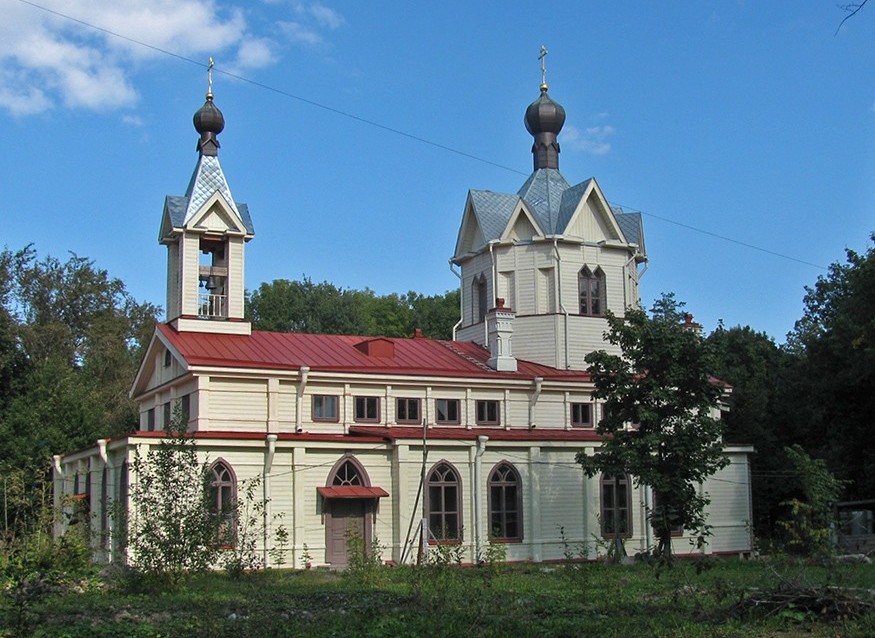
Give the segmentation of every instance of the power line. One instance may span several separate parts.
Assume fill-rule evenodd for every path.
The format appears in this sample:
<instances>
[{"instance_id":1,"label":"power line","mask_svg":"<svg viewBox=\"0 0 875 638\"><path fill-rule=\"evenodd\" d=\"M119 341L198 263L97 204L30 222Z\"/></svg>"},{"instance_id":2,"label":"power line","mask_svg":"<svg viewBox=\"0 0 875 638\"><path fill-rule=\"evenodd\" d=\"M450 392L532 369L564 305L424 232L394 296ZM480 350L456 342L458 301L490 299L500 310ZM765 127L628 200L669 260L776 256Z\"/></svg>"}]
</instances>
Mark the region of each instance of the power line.
<instances>
[{"instance_id":1,"label":"power line","mask_svg":"<svg viewBox=\"0 0 875 638\"><path fill-rule=\"evenodd\" d=\"M523 176L528 177L528 173L516 169L444 144L354 114L292 93L287 91L213 66L215 72L262 89L300 102L378 129L469 159ZM205 68L209 65L186 56L136 39L27 0L19 0L21 3L88 28L194 65ZM640 211L635 207L627 207L621 204L617 205L637 211L646 216L724 241L732 243L776 257L827 271L827 267L710 231L652 213Z\"/></svg>"}]
</instances>

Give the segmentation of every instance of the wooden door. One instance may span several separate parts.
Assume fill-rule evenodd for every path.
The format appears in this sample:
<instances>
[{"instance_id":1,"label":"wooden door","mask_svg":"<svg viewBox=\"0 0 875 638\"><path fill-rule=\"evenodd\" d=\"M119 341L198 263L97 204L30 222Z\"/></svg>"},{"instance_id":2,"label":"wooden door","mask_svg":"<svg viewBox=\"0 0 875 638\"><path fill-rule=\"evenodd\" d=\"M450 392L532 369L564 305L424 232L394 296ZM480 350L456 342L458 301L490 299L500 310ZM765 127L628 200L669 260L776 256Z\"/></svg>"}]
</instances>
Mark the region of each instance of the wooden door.
<instances>
[{"instance_id":1,"label":"wooden door","mask_svg":"<svg viewBox=\"0 0 875 638\"><path fill-rule=\"evenodd\" d=\"M350 536L356 536L361 539L364 546L368 546L369 540L368 527L366 523L366 517L368 510L369 499L329 499L328 504L328 514L326 524L326 561L334 567L345 567L349 564L348 545Z\"/></svg>"}]
</instances>

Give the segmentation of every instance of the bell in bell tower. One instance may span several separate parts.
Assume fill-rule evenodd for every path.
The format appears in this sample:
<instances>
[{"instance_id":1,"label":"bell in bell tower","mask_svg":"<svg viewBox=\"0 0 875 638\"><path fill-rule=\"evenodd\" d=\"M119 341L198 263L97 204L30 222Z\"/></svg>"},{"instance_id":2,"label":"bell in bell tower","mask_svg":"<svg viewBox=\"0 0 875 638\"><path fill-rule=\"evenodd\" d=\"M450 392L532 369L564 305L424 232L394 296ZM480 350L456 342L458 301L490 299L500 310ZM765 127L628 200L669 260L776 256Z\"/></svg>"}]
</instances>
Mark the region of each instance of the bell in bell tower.
<instances>
[{"instance_id":1,"label":"bell in bell tower","mask_svg":"<svg viewBox=\"0 0 875 638\"><path fill-rule=\"evenodd\" d=\"M166 322L179 331L251 334L251 325L244 320L244 244L254 237L254 227L246 205L234 201L218 158L219 143L217 136L225 127L224 117L213 101L210 60L210 80L205 104L194 114L193 123L199 137L197 148L199 159L185 195L166 197L159 240L168 250Z\"/></svg>"}]
</instances>

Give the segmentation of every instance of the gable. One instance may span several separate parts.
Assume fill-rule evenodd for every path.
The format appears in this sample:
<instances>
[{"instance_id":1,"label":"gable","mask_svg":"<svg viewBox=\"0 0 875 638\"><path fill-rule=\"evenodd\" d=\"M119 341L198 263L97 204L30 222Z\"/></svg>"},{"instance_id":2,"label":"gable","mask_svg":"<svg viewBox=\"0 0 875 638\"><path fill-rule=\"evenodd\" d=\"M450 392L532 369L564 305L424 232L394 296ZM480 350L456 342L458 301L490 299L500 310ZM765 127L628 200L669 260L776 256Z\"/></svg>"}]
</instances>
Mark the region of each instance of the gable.
<instances>
[{"instance_id":1,"label":"gable","mask_svg":"<svg viewBox=\"0 0 875 638\"><path fill-rule=\"evenodd\" d=\"M501 239L510 239L516 241L530 241L535 237L543 234L538 227L537 222L524 205L519 205L513 214L502 234Z\"/></svg>"},{"instance_id":2,"label":"gable","mask_svg":"<svg viewBox=\"0 0 875 638\"><path fill-rule=\"evenodd\" d=\"M474 212L473 206L469 199L459 231L455 253L456 257L462 256L468 253L473 252L485 243L485 241L482 230Z\"/></svg>"},{"instance_id":3,"label":"gable","mask_svg":"<svg viewBox=\"0 0 875 638\"><path fill-rule=\"evenodd\" d=\"M177 376L178 371L188 371L188 365L184 357L172 343L162 334L159 324L155 330L137 371L129 392L131 398L139 396L151 389L166 382L165 376ZM164 364L169 362L169 366Z\"/></svg>"},{"instance_id":4,"label":"gable","mask_svg":"<svg viewBox=\"0 0 875 638\"><path fill-rule=\"evenodd\" d=\"M228 203L220 193L215 193L191 218L186 224L186 228L196 228L225 233L244 234L246 230L242 221L234 209L230 207Z\"/></svg>"},{"instance_id":5,"label":"gable","mask_svg":"<svg viewBox=\"0 0 875 638\"><path fill-rule=\"evenodd\" d=\"M611 208L608 204L599 186L594 179L589 181L588 187L584 190L563 232L567 236L579 237L587 241L617 241L626 242L625 238Z\"/></svg>"}]
</instances>

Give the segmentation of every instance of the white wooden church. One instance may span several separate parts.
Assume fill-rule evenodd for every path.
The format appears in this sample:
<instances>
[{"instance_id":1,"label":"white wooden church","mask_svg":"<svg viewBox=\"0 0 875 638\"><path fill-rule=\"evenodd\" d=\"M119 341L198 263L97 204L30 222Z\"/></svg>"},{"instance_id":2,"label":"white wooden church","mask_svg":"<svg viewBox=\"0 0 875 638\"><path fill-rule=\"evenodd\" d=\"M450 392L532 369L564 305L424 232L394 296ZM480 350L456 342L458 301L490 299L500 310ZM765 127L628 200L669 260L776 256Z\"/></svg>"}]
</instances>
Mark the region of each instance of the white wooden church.
<instances>
[{"instance_id":1,"label":"white wooden church","mask_svg":"<svg viewBox=\"0 0 875 638\"><path fill-rule=\"evenodd\" d=\"M135 450L144 456L159 440L178 406L211 469L216 512L228 507L244 482L260 476L271 527L278 512L289 533L287 565L301 567L305 546L313 565L346 566L349 530L385 546L384 560L415 560L418 528L426 528L429 545L451 543L462 549L466 561L477 561L489 543L503 543L508 561L562 560L566 542L595 559L603 539L624 538L627 552L644 551L655 543L647 516L654 494L628 476L585 477L574 456L581 451L590 455L601 443L595 429L601 413L583 358L590 350L605 348L606 310L619 314L639 303L639 278L647 263L641 215L612 208L594 177L572 186L560 173L558 136L565 119L565 110L548 96L546 82L524 116L533 139L534 170L516 194L473 189L467 194L452 262L461 270L461 317L453 341L412 338L380 338L253 331L244 314L245 253L256 232L247 206L233 199L217 155L224 119L210 94L194 118L200 156L185 195L165 198L158 241L167 247L166 321L157 328L130 392L140 406L139 430L123 438L98 440L94 447L54 458L55 500L60 507L71 495L86 503L97 560L125 560L113 536L112 505L118 500L137 517L129 496ZM704 550L694 550L679 533L675 552L741 553L751 550L748 447L726 446L730 464L700 487L711 499L707 520L714 530ZM261 550L268 566L274 535L269 528Z\"/></svg>"}]
</instances>

